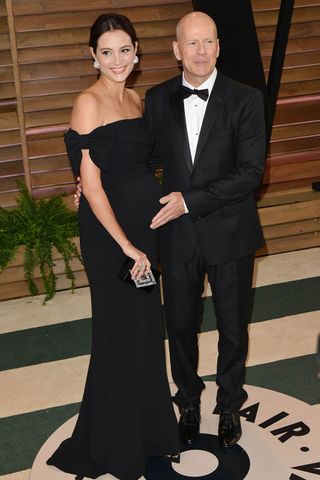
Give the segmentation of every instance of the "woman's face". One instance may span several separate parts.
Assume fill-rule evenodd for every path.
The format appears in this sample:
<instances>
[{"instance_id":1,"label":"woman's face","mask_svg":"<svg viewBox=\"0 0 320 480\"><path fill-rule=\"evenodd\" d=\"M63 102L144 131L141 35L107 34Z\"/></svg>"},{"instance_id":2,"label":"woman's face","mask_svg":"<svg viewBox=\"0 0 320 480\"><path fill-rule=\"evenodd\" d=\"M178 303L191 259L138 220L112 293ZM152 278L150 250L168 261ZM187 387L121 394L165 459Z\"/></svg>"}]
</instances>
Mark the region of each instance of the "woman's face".
<instances>
[{"instance_id":1,"label":"woman's face","mask_svg":"<svg viewBox=\"0 0 320 480\"><path fill-rule=\"evenodd\" d=\"M130 36L122 30L113 30L104 33L99 37L97 47L96 54L91 47L92 56L97 59L100 65L100 71L101 75L110 80L119 83L125 82L134 67L133 61L137 50L137 43L133 46Z\"/></svg>"}]
</instances>

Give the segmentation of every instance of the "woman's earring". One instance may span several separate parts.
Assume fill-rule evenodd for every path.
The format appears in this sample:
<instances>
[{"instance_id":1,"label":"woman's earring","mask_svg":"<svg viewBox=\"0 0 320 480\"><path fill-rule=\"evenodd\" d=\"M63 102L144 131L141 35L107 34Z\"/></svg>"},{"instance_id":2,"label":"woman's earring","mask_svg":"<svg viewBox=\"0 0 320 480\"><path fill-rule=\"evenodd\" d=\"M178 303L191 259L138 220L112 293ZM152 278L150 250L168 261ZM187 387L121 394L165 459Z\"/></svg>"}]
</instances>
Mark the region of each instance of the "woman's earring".
<instances>
[{"instance_id":1,"label":"woman's earring","mask_svg":"<svg viewBox=\"0 0 320 480\"><path fill-rule=\"evenodd\" d=\"M138 56L136 54L133 61L133 64L138 64L139 60Z\"/></svg>"},{"instance_id":2,"label":"woman's earring","mask_svg":"<svg viewBox=\"0 0 320 480\"><path fill-rule=\"evenodd\" d=\"M97 59L96 60L95 58L94 63L93 65L95 69L100 69L100 65Z\"/></svg>"}]
</instances>

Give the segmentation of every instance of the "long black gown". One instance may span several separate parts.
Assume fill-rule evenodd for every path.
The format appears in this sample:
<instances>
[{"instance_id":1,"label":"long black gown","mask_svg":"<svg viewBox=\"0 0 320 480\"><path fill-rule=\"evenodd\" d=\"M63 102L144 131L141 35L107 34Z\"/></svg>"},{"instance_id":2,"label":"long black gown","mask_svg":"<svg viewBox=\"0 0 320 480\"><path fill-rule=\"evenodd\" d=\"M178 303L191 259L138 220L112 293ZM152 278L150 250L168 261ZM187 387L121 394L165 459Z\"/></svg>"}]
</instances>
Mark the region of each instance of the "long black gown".
<instances>
[{"instance_id":1,"label":"long black gown","mask_svg":"<svg viewBox=\"0 0 320 480\"><path fill-rule=\"evenodd\" d=\"M90 286L92 307L92 347L90 364L83 398L77 423L71 438L64 441L47 462L66 472L93 478L109 473L122 480L136 480L144 474L147 457L177 454L179 450L177 427L166 376L159 287L148 293L135 288L117 277L125 258L123 252L94 215L84 195L82 194L79 209L79 220L81 249ZM147 254L152 264L156 267L158 256L158 233L150 229L150 221L159 209L160 188L158 182L148 168L148 159L154 142L142 118L120 120L97 128L87 135L81 135L71 129L64 137L74 174L79 175L82 154L80 149L89 149L91 159L101 170L102 184L118 220L132 244Z\"/></svg>"}]
</instances>

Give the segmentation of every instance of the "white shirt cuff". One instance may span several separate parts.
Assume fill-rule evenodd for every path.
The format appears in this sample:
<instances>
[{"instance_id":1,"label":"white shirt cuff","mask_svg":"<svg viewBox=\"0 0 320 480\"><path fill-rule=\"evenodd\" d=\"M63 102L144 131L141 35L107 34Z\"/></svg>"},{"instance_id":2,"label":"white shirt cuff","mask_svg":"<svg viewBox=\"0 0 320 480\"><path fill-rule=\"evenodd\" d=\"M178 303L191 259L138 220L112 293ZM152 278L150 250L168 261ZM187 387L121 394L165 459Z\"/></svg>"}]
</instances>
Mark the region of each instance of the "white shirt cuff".
<instances>
[{"instance_id":1,"label":"white shirt cuff","mask_svg":"<svg viewBox=\"0 0 320 480\"><path fill-rule=\"evenodd\" d=\"M189 213L189 211L185 202L183 198L184 207L185 213L185 214Z\"/></svg>"}]
</instances>

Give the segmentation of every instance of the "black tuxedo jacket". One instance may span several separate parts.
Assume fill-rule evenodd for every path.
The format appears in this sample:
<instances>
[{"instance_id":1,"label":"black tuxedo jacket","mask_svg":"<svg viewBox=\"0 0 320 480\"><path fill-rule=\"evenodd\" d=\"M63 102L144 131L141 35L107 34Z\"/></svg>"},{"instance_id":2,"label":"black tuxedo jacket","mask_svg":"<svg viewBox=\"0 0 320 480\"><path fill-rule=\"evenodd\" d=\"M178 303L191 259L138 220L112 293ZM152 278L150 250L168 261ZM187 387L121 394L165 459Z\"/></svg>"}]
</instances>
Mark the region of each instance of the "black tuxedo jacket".
<instances>
[{"instance_id":1,"label":"black tuxedo jacket","mask_svg":"<svg viewBox=\"0 0 320 480\"><path fill-rule=\"evenodd\" d=\"M258 90L235 81L218 72L212 92L209 99L198 142L194 165L192 163L187 133L181 88L182 76L177 77L151 88L146 95L145 118L156 139L152 164L163 166L163 195L176 191L182 192L189 213L161 227L161 254L180 260L187 260L191 258L197 246L199 245L208 264L218 264L248 255L263 245L263 238L256 207L254 192L260 185L264 170L265 160L265 133L264 112L262 95Z\"/></svg>"}]
</instances>

